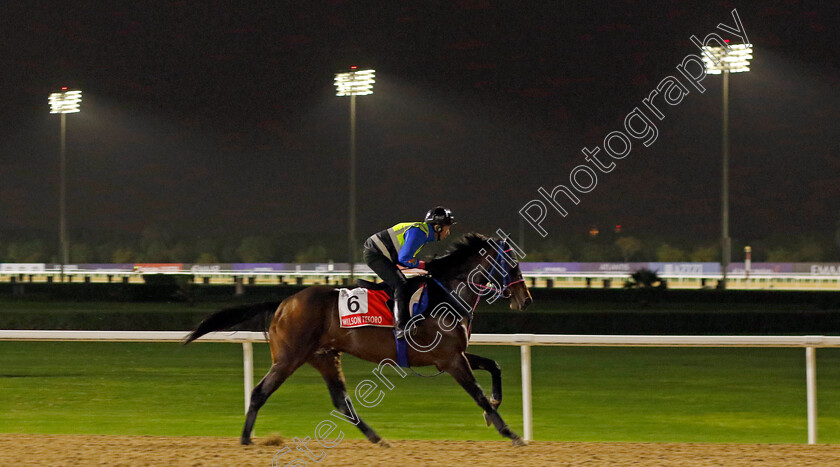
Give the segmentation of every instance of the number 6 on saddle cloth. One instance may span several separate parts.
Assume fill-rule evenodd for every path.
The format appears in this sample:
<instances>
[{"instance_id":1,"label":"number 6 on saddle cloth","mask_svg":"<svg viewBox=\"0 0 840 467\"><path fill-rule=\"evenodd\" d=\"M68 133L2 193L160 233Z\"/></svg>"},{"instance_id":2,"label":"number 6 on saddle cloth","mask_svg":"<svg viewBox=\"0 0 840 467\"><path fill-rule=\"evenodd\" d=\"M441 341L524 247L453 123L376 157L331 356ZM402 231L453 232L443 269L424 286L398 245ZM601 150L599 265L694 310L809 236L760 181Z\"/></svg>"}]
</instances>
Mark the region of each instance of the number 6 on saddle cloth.
<instances>
[{"instance_id":1,"label":"number 6 on saddle cloth","mask_svg":"<svg viewBox=\"0 0 840 467\"><path fill-rule=\"evenodd\" d=\"M351 289L339 288L338 307L340 319L340 327L345 328L351 328L367 326L392 327L394 323L393 308L393 291L385 284L377 284L359 279L359 288ZM412 317L426 310L428 303L428 296L425 285L421 283L411 294L411 298L409 302L409 309Z\"/></svg>"}]
</instances>

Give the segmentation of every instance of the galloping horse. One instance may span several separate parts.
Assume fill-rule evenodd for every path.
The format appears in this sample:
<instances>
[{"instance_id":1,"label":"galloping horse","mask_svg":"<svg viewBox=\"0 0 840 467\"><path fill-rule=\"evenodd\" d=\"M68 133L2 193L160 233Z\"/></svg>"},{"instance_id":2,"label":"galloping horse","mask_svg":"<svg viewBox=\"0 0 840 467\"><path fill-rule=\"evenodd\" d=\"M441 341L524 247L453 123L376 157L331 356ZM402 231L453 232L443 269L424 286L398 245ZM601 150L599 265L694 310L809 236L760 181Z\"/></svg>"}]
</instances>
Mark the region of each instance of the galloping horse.
<instances>
[{"instance_id":1,"label":"galloping horse","mask_svg":"<svg viewBox=\"0 0 840 467\"><path fill-rule=\"evenodd\" d=\"M414 330L409 340L423 343L422 347L410 346L407 355L411 365L417 367L433 365L439 370L450 374L473 398L485 412L485 420L516 445L527 444L502 421L497 409L502 400L501 373L496 361L466 352L473 313L481 297L490 294L510 299L510 309L523 310L533 301L522 277L520 269L506 242L472 233L466 235L443 256L425 264L430 277L415 277L409 281L426 281L429 297L428 312L412 320ZM289 297L277 306L270 304L248 305L226 309L209 316L184 340L186 344L210 332L224 329L259 315L274 313L269 329L269 340L272 359L272 367L253 391L241 438L241 444L251 444L251 435L258 411L274 391L301 365L308 363L318 370L326 382L334 406L343 415L358 421L357 426L370 441L387 447L388 443L355 414L349 404L340 360L342 351L371 362L393 361L397 358L393 329L378 327L340 328L338 308L338 289L328 286L311 286ZM476 381L472 369L487 370L492 376L492 394L489 400ZM449 313L435 313L443 309Z\"/></svg>"}]
</instances>

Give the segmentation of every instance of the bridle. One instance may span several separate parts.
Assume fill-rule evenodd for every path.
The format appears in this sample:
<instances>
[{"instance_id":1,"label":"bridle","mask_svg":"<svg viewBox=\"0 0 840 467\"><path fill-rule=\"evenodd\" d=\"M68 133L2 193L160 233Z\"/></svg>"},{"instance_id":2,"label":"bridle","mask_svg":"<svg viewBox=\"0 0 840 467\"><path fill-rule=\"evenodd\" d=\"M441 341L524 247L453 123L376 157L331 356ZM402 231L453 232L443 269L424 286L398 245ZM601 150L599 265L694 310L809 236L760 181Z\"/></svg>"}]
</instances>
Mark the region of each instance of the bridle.
<instances>
[{"instance_id":1,"label":"bridle","mask_svg":"<svg viewBox=\"0 0 840 467\"><path fill-rule=\"evenodd\" d=\"M509 247L502 241L496 243L496 257L491 263L490 270L488 274L487 281L489 285L468 281L466 282L482 290L490 290L494 293L496 297L501 296L505 298L509 298L511 294L509 289L511 286L526 281L522 278L511 282L511 274L509 270L503 266L504 259L503 255L514 250ZM493 280L495 271L498 270L502 273L500 279L501 287L496 287ZM477 305L478 299L473 307L473 311ZM493 242L492 238L487 241Z\"/></svg>"},{"instance_id":2,"label":"bridle","mask_svg":"<svg viewBox=\"0 0 840 467\"><path fill-rule=\"evenodd\" d=\"M468 280L469 275L460 280L461 284L466 284L482 291L487 290L494 292L497 299L500 296L508 298L512 295L509 289L513 285L525 282L524 277L512 282L510 271L503 266L505 260L502 255L514 251L503 242L495 242L496 253L496 257L491 263L490 271L487 275L485 284L479 283ZM468 328L470 328L474 313L483 294L477 294L475 302L470 308L460 295L460 286L454 291L435 277L431 277L432 281L448 295L458 297L455 301L465 311L468 322ZM498 270L501 274L500 279L501 287L496 287L493 278ZM488 239L488 242L492 243L493 239Z\"/></svg>"},{"instance_id":3,"label":"bridle","mask_svg":"<svg viewBox=\"0 0 840 467\"><path fill-rule=\"evenodd\" d=\"M463 279L463 283L482 291L489 290L494 293L494 300L500 296L507 298L511 297L510 286L524 282L524 277L512 282L510 270L504 267L505 261L504 254L514 250L509 247L502 241L495 243L496 253L495 259L491 261L490 270L487 275L485 283L480 283L468 280L469 275ZM472 316L481 298L484 294L477 294L476 299L469 311L464 307L470 322L472 321ZM494 275L498 270L501 274L498 282L494 281ZM434 279L437 284L448 292L449 288L440 283L437 279ZM493 239L488 239L488 243L493 243ZM501 283L500 287L495 286L496 283ZM459 292L458 296L461 301L460 296Z\"/></svg>"}]
</instances>

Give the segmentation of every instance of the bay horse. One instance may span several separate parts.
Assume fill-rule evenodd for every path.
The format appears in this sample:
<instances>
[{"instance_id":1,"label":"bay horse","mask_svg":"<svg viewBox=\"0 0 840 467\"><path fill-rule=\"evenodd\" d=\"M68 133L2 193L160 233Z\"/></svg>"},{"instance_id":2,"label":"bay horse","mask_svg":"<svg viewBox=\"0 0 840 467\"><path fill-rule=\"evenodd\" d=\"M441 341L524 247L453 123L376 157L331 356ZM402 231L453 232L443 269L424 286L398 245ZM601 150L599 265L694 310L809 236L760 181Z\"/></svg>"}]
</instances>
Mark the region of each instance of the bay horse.
<instances>
[{"instance_id":1,"label":"bay horse","mask_svg":"<svg viewBox=\"0 0 840 467\"><path fill-rule=\"evenodd\" d=\"M501 435L511 439L514 446L527 444L503 422L497 410L502 400L501 371L495 360L466 353L473 313L480 299L485 296L509 298L511 310L524 310L532 301L511 248L506 241L471 233L458 240L442 257L426 262L427 276L413 277L409 282L426 281L429 297L427 312L412 319L410 341L424 343L409 346L407 356L411 367L434 366L440 371L450 374L470 395L485 412L484 416L488 426L492 423ZM285 299L282 303L246 305L225 309L211 315L186 337L184 343L188 343L207 333L225 329L254 317L273 313L268 332L272 361L271 368L253 390L240 442L244 445L251 444L251 436L258 412L272 393L300 366L307 362L320 372L328 387L333 404L339 412L355 423L369 441L388 447L388 443L354 413L347 391L341 365L341 353L345 352L367 361L395 363L397 356L393 329L388 327L341 328L338 310L338 289L324 285L309 287ZM475 369L488 370L492 379L492 395L488 399L472 374Z\"/></svg>"}]
</instances>

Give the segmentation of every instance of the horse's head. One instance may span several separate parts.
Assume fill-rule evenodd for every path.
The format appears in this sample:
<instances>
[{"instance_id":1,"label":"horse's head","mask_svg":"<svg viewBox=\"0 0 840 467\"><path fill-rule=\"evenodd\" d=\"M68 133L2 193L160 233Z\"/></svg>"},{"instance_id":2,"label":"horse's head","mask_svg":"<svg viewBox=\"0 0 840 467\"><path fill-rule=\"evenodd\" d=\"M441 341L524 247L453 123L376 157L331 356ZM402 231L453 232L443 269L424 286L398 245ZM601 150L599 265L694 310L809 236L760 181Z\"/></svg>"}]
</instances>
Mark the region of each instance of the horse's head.
<instances>
[{"instance_id":1,"label":"horse's head","mask_svg":"<svg viewBox=\"0 0 840 467\"><path fill-rule=\"evenodd\" d=\"M503 240L488 238L487 242L491 249L484 253L482 263L489 272L487 276L490 287L494 287L496 293L510 300L510 308L514 310L523 311L533 302L532 298L521 272L517 258L517 254L511 246Z\"/></svg>"},{"instance_id":2,"label":"horse's head","mask_svg":"<svg viewBox=\"0 0 840 467\"><path fill-rule=\"evenodd\" d=\"M512 280L503 293L507 293L510 298L510 308L515 310L522 311L526 309L533 301L532 297L520 270L518 262L509 272Z\"/></svg>"},{"instance_id":3,"label":"horse's head","mask_svg":"<svg viewBox=\"0 0 840 467\"><path fill-rule=\"evenodd\" d=\"M532 299L521 273L517 258L523 256L523 252L518 252L505 241L472 233L465 235L462 239L455 243L446 256L426 265L434 275L447 278L467 285L470 291L477 296L476 301L484 297L491 302L500 297L510 298L510 309L523 310L531 304Z\"/></svg>"}]
</instances>

